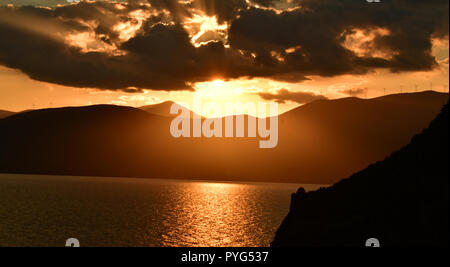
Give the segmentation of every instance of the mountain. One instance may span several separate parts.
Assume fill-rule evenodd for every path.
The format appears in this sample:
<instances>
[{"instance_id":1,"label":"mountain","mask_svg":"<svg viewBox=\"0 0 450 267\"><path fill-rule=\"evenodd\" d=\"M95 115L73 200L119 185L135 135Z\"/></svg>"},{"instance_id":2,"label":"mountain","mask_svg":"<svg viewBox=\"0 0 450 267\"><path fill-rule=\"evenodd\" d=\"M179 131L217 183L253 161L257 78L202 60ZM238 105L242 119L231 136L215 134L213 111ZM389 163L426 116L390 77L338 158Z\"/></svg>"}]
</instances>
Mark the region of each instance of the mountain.
<instances>
[{"instance_id":1,"label":"mountain","mask_svg":"<svg viewBox=\"0 0 450 267\"><path fill-rule=\"evenodd\" d=\"M296 177L301 177L304 182L332 184L371 164L384 158L391 153L409 143L410 138L424 129L439 112L441 108L448 100L448 94L428 91L417 93L399 94L370 99L346 98L334 100L319 100L305 105L284 114L280 118L280 142L275 154L275 166L283 166L277 172L282 177L289 177L290 181L294 182ZM271 175L277 175L274 170Z\"/></svg>"},{"instance_id":2,"label":"mountain","mask_svg":"<svg viewBox=\"0 0 450 267\"><path fill-rule=\"evenodd\" d=\"M179 104L172 101L167 101L158 104L142 106L142 107L138 108L152 114L167 117L176 117L179 115L177 114L171 114L170 112L173 105L174 105L180 109L187 112L192 117L194 113L192 111L185 107Z\"/></svg>"},{"instance_id":3,"label":"mountain","mask_svg":"<svg viewBox=\"0 0 450 267\"><path fill-rule=\"evenodd\" d=\"M432 92L395 95L372 99L349 98L334 100L321 100L307 104L279 116L279 131L278 146L273 149L260 149L258 138L172 138L169 130L173 117L156 115L151 112L127 107L101 106L49 109L25 112L0 120L0 172L11 173L141 177L160 178L255 181L332 184L373 163L380 160L408 143L411 137L425 128L448 100L448 94ZM167 103L150 109L155 113L167 107Z\"/></svg>"},{"instance_id":4,"label":"mountain","mask_svg":"<svg viewBox=\"0 0 450 267\"><path fill-rule=\"evenodd\" d=\"M10 116L14 114L14 112L7 111L3 110L0 110L0 119Z\"/></svg>"},{"instance_id":5,"label":"mountain","mask_svg":"<svg viewBox=\"0 0 450 267\"><path fill-rule=\"evenodd\" d=\"M428 128L418 135L414 136L409 144L380 162L376 163L329 188L323 188L317 191L306 193L302 187L292 197L290 212L282 223L271 246L364 246L367 239L376 237L383 247L407 247L414 246L449 247L449 142L449 114L448 103Z\"/></svg>"},{"instance_id":6,"label":"mountain","mask_svg":"<svg viewBox=\"0 0 450 267\"><path fill-rule=\"evenodd\" d=\"M32 111L18 114L0 121L2 151L0 151L0 168L3 172L47 174L63 174L125 176L135 168L139 168L143 165L142 161L150 163L152 159L146 156L140 145L147 139L161 139L158 135L163 119L134 108L114 106L101 105L86 107L50 109Z\"/></svg>"}]
</instances>

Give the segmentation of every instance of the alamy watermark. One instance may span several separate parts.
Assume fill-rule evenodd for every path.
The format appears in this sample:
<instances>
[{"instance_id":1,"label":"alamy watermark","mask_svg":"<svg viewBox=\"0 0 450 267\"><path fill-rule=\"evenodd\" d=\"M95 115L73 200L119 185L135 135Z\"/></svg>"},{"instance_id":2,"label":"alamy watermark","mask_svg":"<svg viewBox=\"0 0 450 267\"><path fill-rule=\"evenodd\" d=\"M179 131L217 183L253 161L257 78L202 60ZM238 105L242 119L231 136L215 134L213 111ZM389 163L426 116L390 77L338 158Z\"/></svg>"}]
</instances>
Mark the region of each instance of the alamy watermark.
<instances>
[{"instance_id":1,"label":"alamy watermark","mask_svg":"<svg viewBox=\"0 0 450 267\"><path fill-rule=\"evenodd\" d=\"M380 241L376 238L369 238L366 242L366 247L381 247Z\"/></svg>"},{"instance_id":2,"label":"alamy watermark","mask_svg":"<svg viewBox=\"0 0 450 267\"><path fill-rule=\"evenodd\" d=\"M80 243L78 239L74 238L70 238L66 240L66 242L65 246L68 247L80 247Z\"/></svg>"},{"instance_id":3,"label":"alamy watermark","mask_svg":"<svg viewBox=\"0 0 450 267\"><path fill-rule=\"evenodd\" d=\"M212 102L202 103L201 98L197 96L194 98L193 113L177 104L173 104L171 108L170 113L178 116L174 118L170 126L171 135L176 138L184 137L185 138L198 138L202 137L211 138L231 138L235 137L240 138L256 138L260 136L259 147L265 149L275 148L278 143L278 103L272 103L268 104L264 102L252 103L254 102L244 103L229 103L221 104ZM202 118L200 114L204 113L213 114L212 118ZM247 133L245 133L245 119L247 116ZM243 115L245 113L258 115L257 116ZM222 116L227 113L229 116ZM222 124L225 119L225 125ZM271 122L268 125L267 121Z\"/></svg>"}]
</instances>

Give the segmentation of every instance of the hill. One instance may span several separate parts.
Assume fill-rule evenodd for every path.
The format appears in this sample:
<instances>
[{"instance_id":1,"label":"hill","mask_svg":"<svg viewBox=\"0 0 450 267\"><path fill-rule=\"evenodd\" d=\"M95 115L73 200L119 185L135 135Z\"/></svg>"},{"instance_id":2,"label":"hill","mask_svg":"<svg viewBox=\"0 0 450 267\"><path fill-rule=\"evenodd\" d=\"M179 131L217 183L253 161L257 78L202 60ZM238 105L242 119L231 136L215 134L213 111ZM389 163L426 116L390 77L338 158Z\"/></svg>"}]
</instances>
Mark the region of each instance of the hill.
<instances>
[{"instance_id":1,"label":"hill","mask_svg":"<svg viewBox=\"0 0 450 267\"><path fill-rule=\"evenodd\" d=\"M172 117L155 115L138 109L113 106L99 106L51 109L25 112L0 120L0 172L139 177L189 179L257 181L331 184L385 157L408 143L411 137L425 128L448 100L448 94L426 92L413 94L405 94L366 100L353 98L318 101L305 105L280 116L278 146L274 149L259 149L259 138L172 138L169 130Z\"/></svg>"},{"instance_id":2,"label":"hill","mask_svg":"<svg viewBox=\"0 0 450 267\"><path fill-rule=\"evenodd\" d=\"M279 146L275 152L275 165L280 167L277 171L281 177L288 177L295 182L295 175L305 181L332 184L366 167L370 164L380 160L409 143L411 137L423 130L433 119L448 100L448 94L429 91L417 93L390 95L372 99L347 98L332 100L320 100L305 105L284 114L280 118L280 139ZM294 166L298 166L295 172L292 171ZM286 154L295 156L285 157ZM273 170L271 175L276 175Z\"/></svg>"},{"instance_id":3,"label":"hill","mask_svg":"<svg viewBox=\"0 0 450 267\"><path fill-rule=\"evenodd\" d=\"M14 112L7 111L3 110L0 110L0 119L5 118L14 114Z\"/></svg>"},{"instance_id":4,"label":"hill","mask_svg":"<svg viewBox=\"0 0 450 267\"><path fill-rule=\"evenodd\" d=\"M377 238L383 246L405 247L412 246L449 246L449 174L448 125L449 117L448 104L442 111L426 130L412 138L411 143L383 160L330 187L307 193L301 188L292 197L290 212L281 225L272 244L274 246L363 246L368 238Z\"/></svg>"},{"instance_id":5,"label":"hill","mask_svg":"<svg viewBox=\"0 0 450 267\"><path fill-rule=\"evenodd\" d=\"M171 114L170 111L172 106L175 105L185 111L188 111L191 117L193 116L193 112L187 108L183 106L172 101L167 101L158 104L143 106L138 109L140 109L145 111L151 114L157 115L165 117L176 117L179 115L175 114Z\"/></svg>"},{"instance_id":6,"label":"hill","mask_svg":"<svg viewBox=\"0 0 450 267\"><path fill-rule=\"evenodd\" d=\"M133 175L142 176L142 166L152 164L152 158L148 156L141 143L153 139L162 139L158 134L165 121L161 118L133 108L116 106L102 105L98 106L49 109L26 112L9 117L0 121L0 141L2 148L0 152L0 168L1 172L44 174L62 174L112 176L124 176ZM155 143L153 149L160 149Z\"/></svg>"}]
</instances>

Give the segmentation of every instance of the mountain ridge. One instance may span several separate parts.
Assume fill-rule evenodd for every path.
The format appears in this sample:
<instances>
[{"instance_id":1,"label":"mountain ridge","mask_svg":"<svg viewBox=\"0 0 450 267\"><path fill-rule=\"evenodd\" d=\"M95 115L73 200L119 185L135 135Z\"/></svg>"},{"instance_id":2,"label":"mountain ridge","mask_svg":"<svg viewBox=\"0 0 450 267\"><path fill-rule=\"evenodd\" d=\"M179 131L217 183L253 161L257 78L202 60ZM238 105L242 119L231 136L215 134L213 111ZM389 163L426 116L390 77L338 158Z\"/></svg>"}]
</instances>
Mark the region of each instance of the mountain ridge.
<instances>
[{"instance_id":1,"label":"mountain ridge","mask_svg":"<svg viewBox=\"0 0 450 267\"><path fill-rule=\"evenodd\" d=\"M279 143L275 149L263 150L258 147L259 138L173 138L170 134L171 117L155 115L135 108L109 105L52 109L22 113L0 120L0 172L41 174L102 176L215 180L331 184L385 157L390 153L408 143L411 137L426 127L439 111L441 106L448 101L448 94L436 94L427 105L398 105L394 102L387 104L377 102L363 113L348 107L336 109L322 108L317 112L311 107L320 106L313 103L305 105L301 113L282 114L279 118ZM396 112L392 117L389 112Z\"/></svg>"},{"instance_id":2,"label":"mountain ridge","mask_svg":"<svg viewBox=\"0 0 450 267\"><path fill-rule=\"evenodd\" d=\"M2 119L15 114L15 112L13 112L5 110L0 110L0 119Z\"/></svg>"},{"instance_id":3,"label":"mountain ridge","mask_svg":"<svg viewBox=\"0 0 450 267\"><path fill-rule=\"evenodd\" d=\"M174 105L188 114L191 114L189 115L190 117L188 118L192 118L195 113L191 110L183 105L180 104L173 101L167 101L160 103L157 104L142 106L138 108L152 114L167 117L177 117L181 115L177 114L171 114L170 111L173 105Z\"/></svg>"}]
</instances>

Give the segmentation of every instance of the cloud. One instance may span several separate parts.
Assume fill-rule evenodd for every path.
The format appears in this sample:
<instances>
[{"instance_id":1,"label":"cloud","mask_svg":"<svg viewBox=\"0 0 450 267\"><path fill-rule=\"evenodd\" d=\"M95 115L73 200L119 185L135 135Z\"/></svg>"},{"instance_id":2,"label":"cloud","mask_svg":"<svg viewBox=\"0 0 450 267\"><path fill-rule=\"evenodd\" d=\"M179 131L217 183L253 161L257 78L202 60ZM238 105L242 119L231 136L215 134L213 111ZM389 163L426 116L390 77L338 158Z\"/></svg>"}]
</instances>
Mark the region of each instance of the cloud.
<instances>
[{"instance_id":1,"label":"cloud","mask_svg":"<svg viewBox=\"0 0 450 267\"><path fill-rule=\"evenodd\" d=\"M297 102L295 103L303 104L317 100L323 99L327 99L327 98L321 95L317 95L313 93L307 92L293 92L286 89L281 89L275 94L262 92L258 94L259 96L265 100L270 100L268 101L274 100L278 103L283 104L287 101Z\"/></svg>"},{"instance_id":2,"label":"cloud","mask_svg":"<svg viewBox=\"0 0 450 267\"><path fill-rule=\"evenodd\" d=\"M449 63L449 58L448 57L440 61L439 62L440 65L443 65L448 67Z\"/></svg>"},{"instance_id":3,"label":"cloud","mask_svg":"<svg viewBox=\"0 0 450 267\"><path fill-rule=\"evenodd\" d=\"M113 26L134 19L125 15L137 9L132 6L127 6L126 10L117 8L112 3L100 2L90 3L84 2L76 5L65 6L51 10L33 7L10 8L8 7L0 8L0 64L13 68L19 69L35 80L50 82L70 86L129 91L130 87L141 88L152 88L160 90L187 90L191 89L187 84L187 79L176 75L168 76L172 73L162 73L158 66L158 62L151 62L155 65L148 64L142 55L131 53L134 51L126 51L122 54L112 54L108 51L83 51L83 42L87 40L84 35L79 41L76 37L81 33L92 33L96 38L92 41L104 45L117 46L116 50L120 52L121 43L117 41L118 35L113 30ZM157 13L147 21L147 25L163 19L161 14ZM92 48L92 42L86 44L86 48ZM145 10L146 6L141 6L141 10ZM42 26L49 24L52 28ZM113 15L102 15L104 13Z\"/></svg>"},{"instance_id":4,"label":"cloud","mask_svg":"<svg viewBox=\"0 0 450 267\"><path fill-rule=\"evenodd\" d=\"M348 89L340 91L341 93L355 97L358 96L366 94L368 90L367 88L355 88L353 89Z\"/></svg>"},{"instance_id":5,"label":"cloud","mask_svg":"<svg viewBox=\"0 0 450 267\"><path fill-rule=\"evenodd\" d=\"M225 0L227 1L221 0L193 0L193 7L201 10L205 12L209 16L216 16L220 24L221 23L233 20L237 15L239 11L247 8L247 4L245 0Z\"/></svg>"},{"instance_id":6,"label":"cloud","mask_svg":"<svg viewBox=\"0 0 450 267\"><path fill-rule=\"evenodd\" d=\"M189 1L167 0L131 0L125 3L103 2L86 2L56 7L52 9L27 6L21 7L0 7L0 65L18 69L36 80L71 86L135 92L132 88L159 90L193 90L192 84L217 78L228 79L247 77L252 78L258 77L291 82L301 82L315 75L326 77L347 74L365 74L379 68L388 69L393 72L428 71L439 65L432 53L432 39L448 38L448 14L449 2L445 0L419 1L393 0L374 5L365 1L299 0L197 0ZM193 33L185 25L193 17L216 16L218 24L230 26L219 33L210 30L201 36L201 46L192 44Z\"/></svg>"},{"instance_id":7,"label":"cloud","mask_svg":"<svg viewBox=\"0 0 450 267\"><path fill-rule=\"evenodd\" d=\"M277 13L273 10L251 8L240 13L240 17L232 22L229 34L231 46L236 49L241 49L255 54L257 61L269 67L278 65L287 72L298 72L308 75L333 76L343 74L363 74L375 68L387 68L394 72L409 71L430 70L436 66L436 60L431 54L431 38L435 36L448 37L448 1L433 1L428 4L418 1L386 1L377 6L371 5L364 1L340 1L306 0L301 2L303 8L288 12ZM347 36L353 33L355 29L374 30L382 28L389 34L379 34L374 36L372 47L374 54L370 56L361 56L344 46L344 42ZM284 61L279 62L267 57L268 52L277 52ZM376 51L390 53L393 57L388 59L376 56ZM292 52L286 54L286 50L294 47L298 47Z\"/></svg>"}]
</instances>

